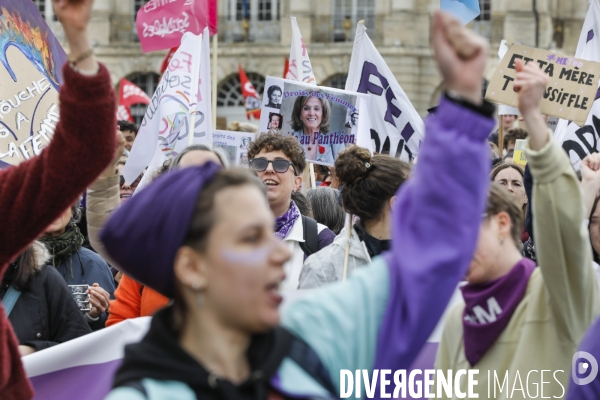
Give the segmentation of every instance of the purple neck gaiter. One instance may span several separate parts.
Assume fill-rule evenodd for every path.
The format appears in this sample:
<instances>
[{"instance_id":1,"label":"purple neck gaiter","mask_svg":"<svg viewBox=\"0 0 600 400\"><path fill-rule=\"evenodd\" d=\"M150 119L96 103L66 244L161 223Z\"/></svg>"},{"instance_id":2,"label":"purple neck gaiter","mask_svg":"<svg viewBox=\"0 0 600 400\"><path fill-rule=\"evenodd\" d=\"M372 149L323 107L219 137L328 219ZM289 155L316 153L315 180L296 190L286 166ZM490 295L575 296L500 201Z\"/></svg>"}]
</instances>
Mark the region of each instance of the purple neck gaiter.
<instances>
[{"instance_id":1,"label":"purple neck gaiter","mask_svg":"<svg viewBox=\"0 0 600 400\"><path fill-rule=\"evenodd\" d=\"M513 267L509 273L491 282L484 284L468 284L460 288L466 305L463 314L463 332L465 355L471 366L476 365L489 349L507 326L515 310L525 294L530 276L536 265L532 260L524 258Z\"/></svg>"},{"instance_id":2,"label":"purple neck gaiter","mask_svg":"<svg viewBox=\"0 0 600 400\"><path fill-rule=\"evenodd\" d=\"M292 200L289 210L281 216L276 219L275 229L275 233L279 238L284 239L287 235L300 215L299 209Z\"/></svg>"}]
</instances>

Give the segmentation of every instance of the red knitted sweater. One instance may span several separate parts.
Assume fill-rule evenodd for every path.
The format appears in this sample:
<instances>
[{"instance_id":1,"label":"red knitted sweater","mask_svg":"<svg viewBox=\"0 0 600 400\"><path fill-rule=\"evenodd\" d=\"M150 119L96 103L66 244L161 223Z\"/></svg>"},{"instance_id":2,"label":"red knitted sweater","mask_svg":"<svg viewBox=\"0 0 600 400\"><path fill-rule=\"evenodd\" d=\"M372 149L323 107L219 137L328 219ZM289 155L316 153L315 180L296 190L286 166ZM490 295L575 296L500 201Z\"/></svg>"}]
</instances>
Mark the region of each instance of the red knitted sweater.
<instances>
[{"instance_id":1,"label":"red knitted sweater","mask_svg":"<svg viewBox=\"0 0 600 400\"><path fill-rule=\"evenodd\" d=\"M111 161L115 149L116 105L115 96L107 69L103 65L96 76L83 76L67 66L63 67L64 83L60 90L60 118L51 144L37 157L10 168L0 171L0 217L2 221L0 228L0 278L4 274L7 265L35 239L42 234L45 228L75 201ZM4 308L0 306L0 399L13 400L29 399L33 397L33 391L22 366L17 341L5 314Z\"/></svg>"}]
</instances>

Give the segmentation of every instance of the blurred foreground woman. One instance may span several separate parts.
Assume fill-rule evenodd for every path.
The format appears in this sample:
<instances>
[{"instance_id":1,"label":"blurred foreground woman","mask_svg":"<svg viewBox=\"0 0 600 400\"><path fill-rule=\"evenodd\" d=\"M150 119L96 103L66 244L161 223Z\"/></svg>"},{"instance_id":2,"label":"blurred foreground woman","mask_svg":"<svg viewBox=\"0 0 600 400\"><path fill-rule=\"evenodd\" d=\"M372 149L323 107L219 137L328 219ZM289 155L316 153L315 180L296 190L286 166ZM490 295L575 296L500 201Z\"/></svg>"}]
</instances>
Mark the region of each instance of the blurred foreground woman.
<instances>
[{"instance_id":1,"label":"blurred foreground woman","mask_svg":"<svg viewBox=\"0 0 600 400\"><path fill-rule=\"evenodd\" d=\"M427 121L427 132L413 177L400 191L392 213L392 251L374 259L372 268L357 270L347 281L312 292L279 312L282 298L277 289L284 278L284 263L292 256L287 246L273 234L274 219L262 184L246 170L221 170L213 163L178 171L156 181L114 213L100 236L107 250L126 274L175 301L154 316L149 332L140 343L128 346L108 399L243 399L339 397L340 369L408 369L432 331L472 257L486 197L489 167L487 137L493 126L493 107L480 99L482 76L487 54L486 43L466 30L455 20L439 13L434 20L433 39L437 59L452 97L444 96L436 114Z\"/></svg>"},{"instance_id":2,"label":"blurred foreground woman","mask_svg":"<svg viewBox=\"0 0 600 400\"><path fill-rule=\"evenodd\" d=\"M464 303L458 304L448 314L437 354L436 369L450 370L479 369L478 384L473 392L481 398L513 399L516 386L525 398L545 397L563 398L568 383L571 360L586 330L600 311L600 295L592 264L589 237L584 221L584 209L579 183L568 157L559 144L553 141L540 110L540 103L549 79L535 63L524 64L519 59L516 63L517 74L514 86L519 95L519 107L529 130L527 156L534 182L532 208L538 269L533 261L521 255L520 245L523 223L522 203L514 194L496 187L491 190L486 211L482 219L477 249L466 278L467 284L461 287ZM498 379L508 383L506 392L500 389L492 395L490 389ZM600 168L595 165L593 174L600 176ZM461 392L467 388L465 379L461 384ZM436 396L440 398L458 398L450 396Z\"/></svg>"}]
</instances>

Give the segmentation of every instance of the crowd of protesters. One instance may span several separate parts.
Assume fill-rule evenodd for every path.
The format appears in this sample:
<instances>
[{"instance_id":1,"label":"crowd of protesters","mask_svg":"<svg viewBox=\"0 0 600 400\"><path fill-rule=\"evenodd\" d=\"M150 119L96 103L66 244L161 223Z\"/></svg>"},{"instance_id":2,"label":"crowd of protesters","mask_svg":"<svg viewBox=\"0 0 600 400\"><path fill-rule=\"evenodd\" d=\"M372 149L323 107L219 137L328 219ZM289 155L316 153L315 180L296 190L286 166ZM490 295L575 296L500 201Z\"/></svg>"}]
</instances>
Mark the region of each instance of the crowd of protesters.
<instances>
[{"instance_id":1,"label":"crowd of protesters","mask_svg":"<svg viewBox=\"0 0 600 400\"><path fill-rule=\"evenodd\" d=\"M502 116L497 132L494 106L481 98L488 44L448 15L437 13L432 21L432 48L446 88L438 106L426 122L426 133L417 162L409 163L355 146L339 149L333 167L315 165L313 176L307 173L306 151L295 136L263 131L247 146L248 168L232 168L224 151L201 144L189 146L152 173L152 183L137 191L142 176L127 184L121 172L138 133L135 124L115 119L115 98L107 68L95 60L87 31L93 1L54 0L55 13L62 23L71 54L86 56L63 67L64 83L60 90L60 119L51 144L37 157L0 172L0 209L5 228L0 229L0 299L0 399L29 399L34 395L20 358L133 318L153 316L149 331L140 342L126 347L123 362L115 376L109 399L177 398L243 399L339 397L340 370L408 369L435 328L458 286L461 297L446 313L434 368L444 370L479 369L479 398L488 396L488 371L507 371L511 383L520 371L547 370L568 372L547 384L545 394L559 398L598 399L600 384L576 385L570 377L572 359L579 348L599 357L600 277L600 154L586 156L577 175L560 145L553 140L540 106L548 78L534 63L515 62L520 116ZM526 140L527 165L524 169L513 161L516 140ZM280 310L283 292L316 288ZM235 123L229 129L253 131L251 124ZM527 391L535 392L537 383L527 380ZM466 381L457 383L466 392Z\"/></svg>"}]
</instances>

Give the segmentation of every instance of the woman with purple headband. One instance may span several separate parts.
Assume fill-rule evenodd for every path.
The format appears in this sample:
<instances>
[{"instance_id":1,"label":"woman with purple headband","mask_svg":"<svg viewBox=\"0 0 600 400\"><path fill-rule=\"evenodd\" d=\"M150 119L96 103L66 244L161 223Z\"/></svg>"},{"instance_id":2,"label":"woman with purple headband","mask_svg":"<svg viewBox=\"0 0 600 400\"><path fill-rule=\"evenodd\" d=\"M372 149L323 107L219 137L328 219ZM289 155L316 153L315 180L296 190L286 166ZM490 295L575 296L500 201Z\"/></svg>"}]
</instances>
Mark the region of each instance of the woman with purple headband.
<instances>
[{"instance_id":1,"label":"woman with purple headband","mask_svg":"<svg viewBox=\"0 0 600 400\"><path fill-rule=\"evenodd\" d=\"M494 126L494 107L480 98L482 77L487 56L487 44L451 17L438 13L433 23L433 46L449 95L442 98L437 113L426 122L427 133L413 177L401 188L393 210L391 251L373 260L373 267L355 272L348 280L311 293L279 310L282 298L277 289L284 276L283 264L291 257L287 246L273 234L274 220L262 184L246 170L221 170L214 163L188 168L160 178L118 210L100 235L110 255L128 275L174 300L173 304L155 314L149 331L140 343L127 346L123 363L117 373L109 400L156 398L183 399L266 399L339 397L341 369L405 369L410 366L434 328L473 254L487 194L489 163L486 139Z\"/></svg>"}]
</instances>

